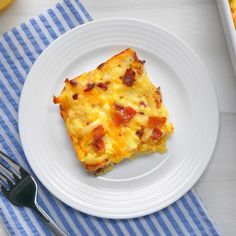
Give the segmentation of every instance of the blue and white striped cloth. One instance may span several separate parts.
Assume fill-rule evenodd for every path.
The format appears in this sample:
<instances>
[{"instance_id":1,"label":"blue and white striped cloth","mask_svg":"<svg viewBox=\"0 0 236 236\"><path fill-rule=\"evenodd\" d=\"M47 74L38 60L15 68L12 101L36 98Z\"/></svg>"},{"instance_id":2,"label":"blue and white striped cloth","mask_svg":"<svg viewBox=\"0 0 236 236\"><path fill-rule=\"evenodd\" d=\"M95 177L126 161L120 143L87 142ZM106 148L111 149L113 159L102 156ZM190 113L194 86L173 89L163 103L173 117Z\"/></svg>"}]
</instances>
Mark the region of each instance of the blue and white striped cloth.
<instances>
[{"instance_id":1,"label":"blue and white striped cloth","mask_svg":"<svg viewBox=\"0 0 236 236\"><path fill-rule=\"evenodd\" d=\"M31 67L45 48L54 40L67 31L92 19L81 3L77 0L65 0L61 3L58 3L55 7L19 26L4 34L2 39L0 39L0 149L16 160L27 169L30 170L21 146L18 131L17 116L20 93L26 77ZM75 210L71 208L59 201L53 196L39 183L39 192L38 199L40 204L70 236L87 235L131 235L129 236L140 235L148 236L151 235L211 235L215 236L219 234L216 229L214 224L207 214L197 194L193 191L188 192L185 196L170 206L159 212L143 217L126 220L113 220L94 217ZM15 207L0 193L0 214L3 222L9 235L13 236L16 235L52 235L43 222L29 209Z\"/></svg>"}]
</instances>

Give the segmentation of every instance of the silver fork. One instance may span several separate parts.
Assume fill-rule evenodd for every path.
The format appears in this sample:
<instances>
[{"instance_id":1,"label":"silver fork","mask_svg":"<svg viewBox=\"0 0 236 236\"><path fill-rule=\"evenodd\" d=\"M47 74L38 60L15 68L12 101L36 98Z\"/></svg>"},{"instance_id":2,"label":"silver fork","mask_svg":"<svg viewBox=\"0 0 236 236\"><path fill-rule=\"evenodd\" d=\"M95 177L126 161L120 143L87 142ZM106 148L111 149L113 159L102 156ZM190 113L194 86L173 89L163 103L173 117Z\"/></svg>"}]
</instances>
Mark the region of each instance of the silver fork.
<instances>
[{"instance_id":1,"label":"silver fork","mask_svg":"<svg viewBox=\"0 0 236 236\"><path fill-rule=\"evenodd\" d=\"M0 157L10 166L4 165L0 162L0 178L1 182L0 184L0 188L5 197L12 203L17 206L26 207L32 208L48 226L56 236L67 236L67 234L61 229L59 227L49 215L41 208L37 202L37 184L33 177L22 167L18 164L12 160L5 154L0 150Z\"/></svg>"}]
</instances>

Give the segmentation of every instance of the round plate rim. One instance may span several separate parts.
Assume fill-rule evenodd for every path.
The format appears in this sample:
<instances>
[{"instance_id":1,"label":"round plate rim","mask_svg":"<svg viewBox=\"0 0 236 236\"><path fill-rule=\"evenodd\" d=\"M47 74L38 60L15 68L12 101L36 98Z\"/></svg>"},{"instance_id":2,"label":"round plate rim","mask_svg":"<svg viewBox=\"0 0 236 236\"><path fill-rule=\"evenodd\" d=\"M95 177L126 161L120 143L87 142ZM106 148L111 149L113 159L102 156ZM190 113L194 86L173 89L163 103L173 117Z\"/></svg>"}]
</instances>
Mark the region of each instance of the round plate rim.
<instances>
[{"instance_id":1,"label":"round plate rim","mask_svg":"<svg viewBox=\"0 0 236 236\"><path fill-rule=\"evenodd\" d=\"M177 36L168 30L163 27L147 21L135 18L111 17L112 18L107 18L91 21L78 26L68 31L59 37L55 40L44 50L31 68L29 73L26 78L20 97L18 115L18 124L19 132L21 143L27 159L32 169L42 184L55 196L60 200L66 204L76 209L85 213L99 217L117 219L125 219L139 217L147 215L153 213L166 207L170 205L181 197L191 189L199 179L207 167L211 159L214 152L218 136L219 128L219 111L217 98L213 84L209 77L206 69L199 57L191 47L187 43ZM47 185L38 174L33 163L30 159L27 154L28 152L25 146L24 142L22 122L24 116L22 113L25 98L26 90L26 86L28 79L31 75L32 71L36 68L39 60L43 55L47 53L48 49L68 35L72 33L73 31L80 30L80 28L84 28L91 24L96 24L101 22L114 21L118 21L135 21L138 23L146 24L153 27L157 28L163 31L176 40L186 48L198 62L204 73L213 92L211 95L214 96L215 104L215 123L216 128L215 133L214 146L211 151L211 155L209 155L208 159L204 166L202 166L197 175L195 175L194 179L190 182L173 198L160 206L144 211L146 212L135 213L115 214L103 212L95 212L91 209L86 207L76 205L72 203L67 201L64 196L61 196L58 189L50 189Z\"/></svg>"}]
</instances>

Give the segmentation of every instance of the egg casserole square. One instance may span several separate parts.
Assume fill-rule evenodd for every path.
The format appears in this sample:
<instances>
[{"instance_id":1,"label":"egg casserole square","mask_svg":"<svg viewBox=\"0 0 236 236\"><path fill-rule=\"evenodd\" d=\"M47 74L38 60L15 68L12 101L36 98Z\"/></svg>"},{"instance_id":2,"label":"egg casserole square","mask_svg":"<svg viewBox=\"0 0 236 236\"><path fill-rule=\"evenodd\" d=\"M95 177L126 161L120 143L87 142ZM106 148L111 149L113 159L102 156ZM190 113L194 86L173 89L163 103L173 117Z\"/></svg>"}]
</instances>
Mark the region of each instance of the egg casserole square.
<instances>
[{"instance_id":1,"label":"egg casserole square","mask_svg":"<svg viewBox=\"0 0 236 236\"><path fill-rule=\"evenodd\" d=\"M163 103L160 87L155 87L149 79L144 67L145 61L139 59L134 49L128 48L101 64L94 70L84 73L77 77L71 80L66 79L64 88L59 96L54 96L53 100L55 104L59 104L60 113L65 123L66 128L78 158L87 171L98 174L110 169L114 165L141 152L155 152L164 153L166 150L166 143L167 139L174 130L173 124L168 121L168 113L166 108Z\"/></svg>"}]
</instances>

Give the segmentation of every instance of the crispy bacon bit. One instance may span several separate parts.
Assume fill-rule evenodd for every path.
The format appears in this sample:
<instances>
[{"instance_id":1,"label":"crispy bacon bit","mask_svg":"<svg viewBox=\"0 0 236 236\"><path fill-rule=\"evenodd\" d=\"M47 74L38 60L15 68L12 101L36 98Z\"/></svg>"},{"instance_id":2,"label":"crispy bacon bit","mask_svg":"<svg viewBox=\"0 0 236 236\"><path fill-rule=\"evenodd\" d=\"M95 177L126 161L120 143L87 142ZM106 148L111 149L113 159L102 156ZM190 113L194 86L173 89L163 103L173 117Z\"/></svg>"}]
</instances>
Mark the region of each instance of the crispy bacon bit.
<instances>
[{"instance_id":1,"label":"crispy bacon bit","mask_svg":"<svg viewBox=\"0 0 236 236\"><path fill-rule=\"evenodd\" d=\"M136 52L135 51L133 56L134 60L142 64L143 64L147 61L143 60L140 60L137 56Z\"/></svg>"},{"instance_id":2,"label":"crispy bacon bit","mask_svg":"<svg viewBox=\"0 0 236 236\"><path fill-rule=\"evenodd\" d=\"M76 86L78 83L75 81L71 80L69 81L72 86Z\"/></svg>"},{"instance_id":3,"label":"crispy bacon bit","mask_svg":"<svg viewBox=\"0 0 236 236\"><path fill-rule=\"evenodd\" d=\"M93 136L94 140L96 140L100 139L105 135L105 131L103 126L101 125L97 126L94 130L93 128Z\"/></svg>"},{"instance_id":4,"label":"crispy bacon bit","mask_svg":"<svg viewBox=\"0 0 236 236\"><path fill-rule=\"evenodd\" d=\"M78 94L76 93L72 96L73 100L77 100L78 98Z\"/></svg>"},{"instance_id":5,"label":"crispy bacon bit","mask_svg":"<svg viewBox=\"0 0 236 236\"><path fill-rule=\"evenodd\" d=\"M92 144L93 147L95 151L99 153L104 151L105 147L104 143L102 139L96 139L98 140L94 140Z\"/></svg>"},{"instance_id":6,"label":"crispy bacon bit","mask_svg":"<svg viewBox=\"0 0 236 236\"><path fill-rule=\"evenodd\" d=\"M147 107L147 105L142 101L141 101L138 103L142 106Z\"/></svg>"},{"instance_id":7,"label":"crispy bacon bit","mask_svg":"<svg viewBox=\"0 0 236 236\"><path fill-rule=\"evenodd\" d=\"M132 68L128 69L127 69L124 76L123 77L123 84L124 84L129 87L131 87L133 84L135 80L135 73L132 69Z\"/></svg>"},{"instance_id":8,"label":"crispy bacon bit","mask_svg":"<svg viewBox=\"0 0 236 236\"><path fill-rule=\"evenodd\" d=\"M123 122L123 115L119 112L115 112L113 115L112 119L114 124L117 126L121 125Z\"/></svg>"},{"instance_id":9,"label":"crispy bacon bit","mask_svg":"<svg viewBox=\"0 0 236 236\"><path fill-rule=\"evenodd\" d=\"M97 68L97 69L101 70L105 64L106 63L101 63Z\"/></svg>"},{"instance_id":10,"label":"crispy bacon bit","mask_svg":"<svg viewBox=\"0 0 236 236\"><path fill-rule=\"evenodd\" d=\"M119 104L115 103L114 105L116 110L119 111L120 111L124 110L124 106L123 106Z\"/></svg>"},{"instance_id":11,"label":"crispy bacon bit","mask_svg":"<svg viewBox=\"0 0 236 236\"><path fill-rule=\"evenodd\" d=\"M154 128L152 134L151 138L154 140L157 140L162 137L162 131L157 128Z\"/></svg>"},{"instance_id":12,"label":"crispy bacon bit","mask_svg":"<svg viewBox=\"0 0 236 236\"><path fill-rule=\"evenodd\" d=\"M110 84L110 81L106 81L105 83L101 82L97 84L98 87L106 91L108 88L108 84Z\"/></svg>"},{"instance_id":13,"label":"crispy bacon bit","mask_svg":"<svg viewBox=\"0 0 236 236\"><path fill-rule=\"evenodd\" d=\"M143 128L140 129L136 131L136 135L141 139L143 135Z\"/></svg>"},{"instance_id":14,"label":"crispy bacon bit","mask_svg":"<svg viewBox=\"0 0 236 236\"><path fill-rule=\"evenodd\" d=\"M138 57L136 52L134 52L133 55L134 60L138 60Z\"/></svg>"},{"instance_id":15,"label":"crispy bacon bit","mask_svg":"<svg viewBox=\"0 0 236 236\"><path fill-rule=\"evenodd\" d=\"M97 152L101 152L103 151L105 147L104 143L102 139L105 134L105 131L102 125L97 126L94 130L93 128L93 141L92 145L95 151Z\"/></svg>"},{"instance_id":16,"label":"crispy bacon bit","mask_svg":"<svg viewBox=\"0 0 236 236\"><path fill-rule=\"evenodd\" d=\"M162 102L161 88L159 86L156 91L157 94L157 98L155 100L156 103L158 108L159 108Z\"/></svg>"},{"instance_id":17,"label":"crispy bacon bit","mask_svg":"<svg viewBox=\"0 0 236 236\"><path fill-rule=\"evenodd\" d=\"M151 128L155 128L156 127L160 128L164 125L166 121L166 117L164 117L150 116L148 122L147 127Z\"/></svg>"},{"instance_id":18,"label":"crispy bacon bit","mask_svg":"<svg viewBox=\"0 0 236 236\"><path fill-rule=\"evenodd\" d=\"M130 121L136 114L137 113L136 110L131 107L127 106L127 108L126 106L123 112L123 118L125 122Z\"/></svg>"},{"instance_id":19,"label":"crispy bacon bit","mask_svg":"<svg viewBox=\"0 0 236 236\"><path fill-rule=\"evenodd\" d=\"M53 96L53 103L55 104L59 103L59 101L58 96L57 98L54 94Z\"/></svg>"},{"instance_id":20,"label":"crispy bacon bit","mask_svg":"<svg viewBox=\"0 0 236 236\"><path fill-rule=\"evenodd\" d=\"M84 92L87 92L93 89L95 85L95 83L88 83L86 89L84 89Z\"/></svg>"},{"instance_id":21,"label":"crispy bacon bit","mask_svg":"<svg viewBox=\"0 0 236 236\"><path fill-rule=\"evenodd\" d=\"M122 107L124 106L115 103L115 109L117 110L113 115L113 120L114 124L118 126L122 124L122 123L126 123L130 121L136 114L137 113L136 110L135 111L132 107L126 106L128 107Z\"/></svg>"}]
</instances>

